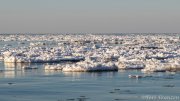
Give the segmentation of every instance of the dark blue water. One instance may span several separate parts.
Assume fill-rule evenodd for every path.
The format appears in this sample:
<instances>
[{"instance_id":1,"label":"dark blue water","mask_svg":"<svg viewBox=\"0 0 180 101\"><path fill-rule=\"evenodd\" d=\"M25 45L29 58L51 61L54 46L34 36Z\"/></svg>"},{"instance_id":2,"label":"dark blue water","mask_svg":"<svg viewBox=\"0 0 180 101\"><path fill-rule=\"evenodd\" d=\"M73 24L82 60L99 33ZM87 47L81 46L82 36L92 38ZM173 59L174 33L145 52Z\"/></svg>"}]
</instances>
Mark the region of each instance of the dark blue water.
<instances>
[{"instance_id":1,"label":"dark blue water","mask_svg":"<svg viewBox=\"0 0 180 101\"><path fill-rule=\"evenodd\" d=\"M42 69L44 65L39 65L39 69L35 70L23 70L18 67L7 69L9 67L5 67L5 71L0 71L0 101L119 101L123 100L128 101L144 101L146 96L179 96L180 86L180 73L173 74L169 73L158 73L148 74L153 77L149 77L138 79L132 79L128 78L128 75L131 74L148 75L146 74L143 74L139 71L129 71L107 72L89 72L91 73L83 72L72 72L50 71L46 71ZM2 68L3 64L1 61L0 65ZM179 101L177 100L171 100L174 101Z\"/></svg>"}]
</instances>

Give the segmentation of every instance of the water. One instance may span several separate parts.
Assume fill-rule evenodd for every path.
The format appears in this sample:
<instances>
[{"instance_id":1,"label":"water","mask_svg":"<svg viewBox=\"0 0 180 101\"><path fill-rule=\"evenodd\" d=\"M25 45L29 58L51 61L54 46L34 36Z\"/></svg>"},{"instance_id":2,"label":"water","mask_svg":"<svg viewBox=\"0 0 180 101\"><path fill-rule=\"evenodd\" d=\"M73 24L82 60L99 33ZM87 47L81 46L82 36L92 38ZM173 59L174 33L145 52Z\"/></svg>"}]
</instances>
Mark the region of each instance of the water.
<instances>
[{"instance_id":1,"label":"water","mask_svg":"<svg viewBox=\"0 0 180 101\"><path fill-rule=\"evenodd\" d=\"M51 71L47 71L43 69L45 64L26 64L26 65L39 67L35 70L23 70L21 67L25 64L5 64L2 62L0 62L0 101L160 101L164 101L165 97L176 97L178 98L166 100L169 101L179 101L180 81L179 82L180 77L180 73L174 73L176 74L168 73L162 73L144 74L139 71L133 70L113 72L92 72L88 73L84 72L71 72ZM150 75L150 77L143 78L139 79L132 79L128 78L128 74L137 75L135 74L142 75ZM2 46L6 43L1 43L0 45ZM14 43L7 43L10 44L16 44Z\"/></svg>"},{"instance_id":2,"label":"water","mask_svg":"<svg viewBox=\"0 0 180 101\"><path fill-rule=\"evenodd\" d=\"M157 73L149 74L153 76L151 77L144 78L138 79L129 79L128 76L130 74L134 74L145 75L138 71L129 71L107 72L94 72L90 73L82 72L83 73L78 72L70 73L72 72L50 71L46 71L42 69L32 70L20 70L16 68L15 70L8 70L0 73L0 101L115 101L119 100L136 101L144 101L146 96L154 96L158 95L163 96L179 96L180 86L180 73L175 74L165 73ZM173 87L168 87L168 85L175 86ZM4 63L0 63L2 68L3 64ZM38 66L41 67L41 65ZM172 100L175 101L177 100Z\"/></svg>"}]
</instances>

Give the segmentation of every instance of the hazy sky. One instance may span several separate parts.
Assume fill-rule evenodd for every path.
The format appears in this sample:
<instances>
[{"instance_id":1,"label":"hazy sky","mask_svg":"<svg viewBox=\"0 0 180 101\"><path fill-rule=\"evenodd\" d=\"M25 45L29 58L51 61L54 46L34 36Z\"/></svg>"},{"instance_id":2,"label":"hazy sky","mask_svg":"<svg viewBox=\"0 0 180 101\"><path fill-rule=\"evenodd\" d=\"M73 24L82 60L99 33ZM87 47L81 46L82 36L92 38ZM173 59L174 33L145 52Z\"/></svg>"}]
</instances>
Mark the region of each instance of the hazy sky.
<instances>
[{"instance_id":1,"label":"hazy sky","mask_svg":"<svg viewBox=\"0 0 180 101\"><path fill-rule=\"evenodd\" d=\"M0 33L28 32L37 33L64 33L71 32L69 33L91 32L95 33L104 32L108 33L111 32L116 33L120 32L124 33L139 32L180 32L180 0L0 0Z\"/></svg>"}]
</instances>

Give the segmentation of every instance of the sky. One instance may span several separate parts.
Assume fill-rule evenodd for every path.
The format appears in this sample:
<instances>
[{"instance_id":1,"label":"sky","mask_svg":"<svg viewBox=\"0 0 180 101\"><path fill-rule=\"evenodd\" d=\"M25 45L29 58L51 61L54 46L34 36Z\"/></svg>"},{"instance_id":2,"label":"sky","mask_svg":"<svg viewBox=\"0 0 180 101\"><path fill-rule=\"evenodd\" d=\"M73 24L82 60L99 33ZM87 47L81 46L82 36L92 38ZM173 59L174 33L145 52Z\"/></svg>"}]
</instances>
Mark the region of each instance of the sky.
<instances>
[{"instance_id":1,"label":"sky","mask_svg":"<svg viewBox=\"0 0 180 101\"><path fill-rule=\"evenodd\" d=\"M180 0L0 0L0 33L180 33Z\"/></svg>"}]
</instances>

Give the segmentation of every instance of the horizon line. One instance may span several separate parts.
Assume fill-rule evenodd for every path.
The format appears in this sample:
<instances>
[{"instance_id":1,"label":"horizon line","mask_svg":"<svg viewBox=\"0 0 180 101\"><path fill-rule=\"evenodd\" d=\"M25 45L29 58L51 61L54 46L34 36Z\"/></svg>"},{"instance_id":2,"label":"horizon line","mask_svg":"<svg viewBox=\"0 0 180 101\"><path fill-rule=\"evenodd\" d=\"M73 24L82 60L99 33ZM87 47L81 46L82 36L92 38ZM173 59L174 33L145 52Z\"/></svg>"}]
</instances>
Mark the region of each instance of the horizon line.
<instances>
[{"instance_id":1,"label":"horizon line","mask_svg":"<svg viewBox=\"0 0 180 101\"><path fill-rule=\"evenodd\" d=\"M1 35L4 34L180 34L180 32L73 32L75 33L71 32L60 32L56 33L52 32L19 32L15 33L17 32L10 33L4 32L6 33L0 33Z\"/></svg>"}]
</instances>

